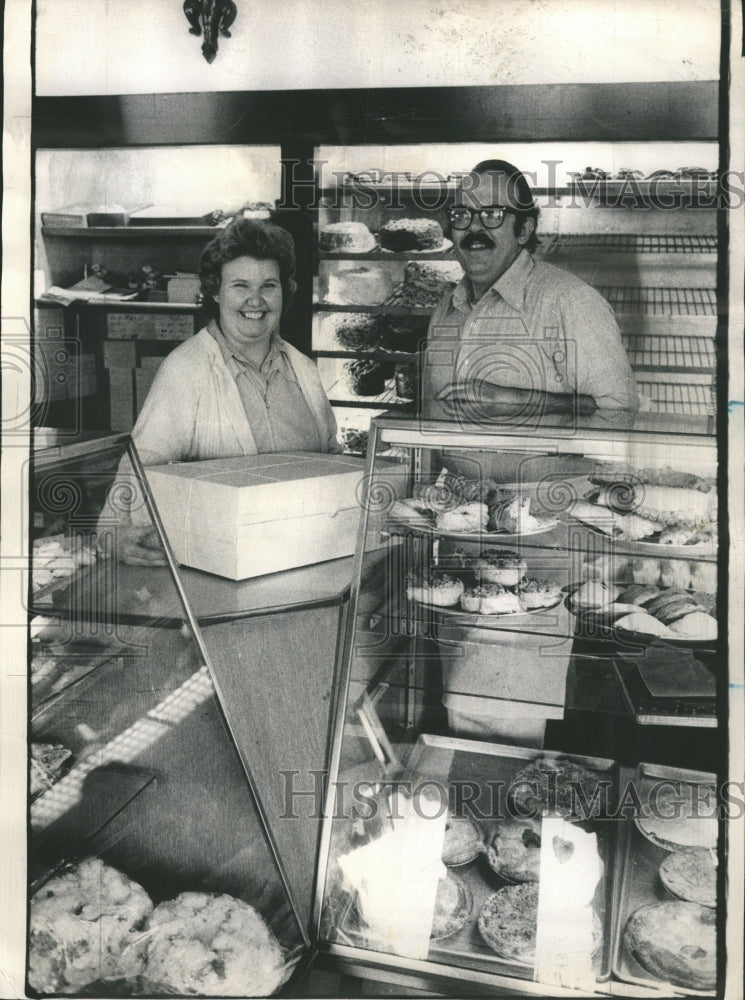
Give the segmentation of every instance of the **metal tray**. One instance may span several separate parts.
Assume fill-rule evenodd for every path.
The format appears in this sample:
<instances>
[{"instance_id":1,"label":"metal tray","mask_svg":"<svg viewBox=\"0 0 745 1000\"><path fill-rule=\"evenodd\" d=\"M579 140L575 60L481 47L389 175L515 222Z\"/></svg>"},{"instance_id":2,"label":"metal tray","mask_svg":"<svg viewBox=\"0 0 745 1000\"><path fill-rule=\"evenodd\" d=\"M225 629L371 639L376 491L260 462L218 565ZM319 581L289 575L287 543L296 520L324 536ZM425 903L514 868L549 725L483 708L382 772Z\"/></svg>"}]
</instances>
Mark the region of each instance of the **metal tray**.
<instances>
[{"instance_id":1,"label":"metal tray","mask_svg":"<svg viewBox=\"0 0 745 1000\"><path fill-rule=\"evenodd\" d=\"M482 793L471 800L484 815L499 809L499 801L493 801L493 790L500 788L506 791L515 773L531 761L543 757L554 759L567 758L608 776L615 791L617 784L615 762L606 758L586 757L512 746L422 734L413 749L401 780L415 780L425 777L448 786L457 780L481 784ZM432 942L429 953L430 961L525 979L534 979L534 968L517 961L500 957L483 942L477 927L478 914L486 899L501 887L512 884L492 871L482 855L472 864L458 869L458 875L467 884L474 901L471 916L463 929L449 938ZM596 892L595 908L603 924L603 942L593 962L598 984L610 979L613 866L615 857L616 822L609 820L587 821L587 828L597 833L599 850L605 873ZM472 817L488 837L489 828L499 819L482 820Z\"/></svg>"},{"instance_id":2,"label":"metal tray","mask_svg":"<svg viewBox=\"0 0 745 1000\"><path fill-rule=\"evenodd\" d=\"M639 964L624 944L624 929L629 916L640 907L650 903L671 901L673 897L667 891L659 878L659 866L669 854L665 849L652 843L639 829L633 818L629 817L626 821L624 835L618 842L619 854L617 861L620 871L613 936L611 968L613 976L623 982L682 995L715 996L714 992L706 992L682 988L656 978ZM716 776L711 773L640 763L634 779L638 794L644 802L644 788L663 780L695 784L716 785Z\"/></svg>"}]
</instances>

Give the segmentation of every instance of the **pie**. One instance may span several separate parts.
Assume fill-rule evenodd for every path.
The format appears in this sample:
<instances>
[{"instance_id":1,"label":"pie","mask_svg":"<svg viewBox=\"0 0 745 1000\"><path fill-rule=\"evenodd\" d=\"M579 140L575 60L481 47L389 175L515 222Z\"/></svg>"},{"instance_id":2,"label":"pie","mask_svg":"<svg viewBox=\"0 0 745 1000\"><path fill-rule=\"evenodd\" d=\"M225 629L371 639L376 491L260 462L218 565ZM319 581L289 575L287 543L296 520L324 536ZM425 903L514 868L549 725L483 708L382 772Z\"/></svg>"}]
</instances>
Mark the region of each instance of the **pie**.
<instances>
[{"instance_id":1,"label":"pie","mask_svg":"<svg viewBox=\"0 0 745 1000\"><path fill-rule=\"evenodd\" d=\"M504 887L489 897L485 902L479 914L478 921L479 932L486 943L499 955L526 964L534 964L535 958L539 890L537 883L525 883L520 885Z\"/></svg>"},{"instance_id":2,"label":"pie","mask_svg":"<svg viewBox=\"0 0 745 1000\"><path fill-rule=\"evenodd\" d=\"M648 904L631 913L624 930L624 941L629 951L644 969L656 978L680 987L705 991L714 990L716 986L716 916L714 910L696 903L676 901Z\"/></svg>"},{"instance_id":3,"label":"pie","mask_svg":"<svg viewBox=\"0 0 745 1000\"><path fill-rule=\"evenodd\" d=\"M510 790L513 802L521 818L540 816L546 810L572 820L582 820L598 816L603 808L603 787L600 774L566 758L551 758L541 757L519 770L512 779Z\"/></svg>"},{"instance_id":4,"label":"pie","mask_svg":"<svg viewBox=\"0 0 745 1000\"><path fill-rule=\"evenodd\" d=\"M435 908L430 936L433 939L441 939L453 935L464 927L468 919L472 905L472 897L464 882L449 872L446 878L440 879L437 890Z\"/></svg>"},{"instance_id":5,"label":"pie","mask_svg":"<svg viewBox=\"0 0 745 1000\"><path fill-rule=\"evenodd\" d=\"M539 882L541 851L541 823L540 819L508 820L498 823L490 842L486 845L486 858L491 868L499 875L510 882Z\"/></svg>"},{"instance_id":6,"label":"pie","mask_svg":"<svg viewBox=\"0 0 745 1000\"><path fill-rule=\"evenodd\" d=\"M692 902L711 907L716 906L716 866L715 859L711 851L706 849L693 849L695 850L671 852L663 861L659 870L660 879L669 893L681 900Z\"/></svg>"}]
</instances>

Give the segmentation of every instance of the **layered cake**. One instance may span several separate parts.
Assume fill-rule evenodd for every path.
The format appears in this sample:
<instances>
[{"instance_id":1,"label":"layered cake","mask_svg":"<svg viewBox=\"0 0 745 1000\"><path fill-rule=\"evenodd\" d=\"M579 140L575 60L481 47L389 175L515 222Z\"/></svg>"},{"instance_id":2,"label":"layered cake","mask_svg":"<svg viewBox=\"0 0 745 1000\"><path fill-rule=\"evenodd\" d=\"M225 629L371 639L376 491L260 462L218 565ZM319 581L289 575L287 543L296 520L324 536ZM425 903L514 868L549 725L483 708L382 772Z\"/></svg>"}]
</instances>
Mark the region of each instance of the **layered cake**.
<instances>
[{"instance_id":1,"label":"layered cake","mask_svg":"<svg viewBox=\"0 0 745 1000\"><path fill-rule=\"evenodd\" d=\"M418 366L413 359L407 362L403 363L396 366L394 375L395 379L396 396L403 399L416 399L418 395Z\"/></svg>"},{"instance_id":2,"label":"layered cake","mask_svg":"<svg viewBox=\"0 0 745 1000\"><path fill-rule=\"evenodd\" d=\"M411 307L434 308L446 292L451 289L462 277L463 271L458 262L446 262L424 263L409 261L406 265L402 296L402 304Z\"/></svg>"},{"instance_id":3,"label":"layered cake","mask_svg":"<svg viewBox=\"0 0 745 1000\"><path fill-rule=\"evenodd\" d=\"M422 344L426 342L428 322L427 318L423 316L387 316L383 330L383 346L388 349L394 351L412 353L417 352Z\"/></svg>"},{"instance_id":4,"label":"layered cake","mask_svg":"<svg viewBox=\"0 0 745 1000\"><path fill-rule=\"evenodd\" d=\"M378 395L384 391L385 387L384 371L381 365L371 360L359 360L345 364L345 369L348 375L351 391L360 396L369 396Z\"/></svg>"},{"instance_id":5,"label":"layered cake","mask_svg":"<svg viewBox=\"0 0 745 1000\"><path fill-rule=\"evenodd\" d=\"M381 248L395 252L437 250L441 248L444 241L443 231L439 223L433 219L419 218L417 219L399 219L388 222L379 231Z\"/></svg>"},{"instance_id":6,"label":"layered cake","mask_svg":"<svg viewBox=\"0 0 745 1000\"><path fill-rule=\"evenodd\" d=\"M349 350L373 350L382 346L384 333L384 325L378 316L365 313L343 313L334 316L334 334L335 338L341 346Z\"/></svg>"},{"instance_id":7,"label":"layered cake","mask_svg":"<svg viewBox=\"0 0 745 1000\"><path fill-rule=\"evenodd\" d=\"M376 241L365 223L348 221L328 224L322 227L319 239L319 246L322 251L330 252L364 253L376 248Z\"/></svg>"},{"instance_id":8,"label":"layered cake","mask_svg":"<svg viewBox=\"0 0 745 1000\"><path fill-rule=\"evenodd\" d=\"M385 267L372 267L360 265L339 270L328 277L328 286L327 301L334 304L372 306L380 305L390 298L394 290L392 278Z\"/></svg>"}]
</instances>

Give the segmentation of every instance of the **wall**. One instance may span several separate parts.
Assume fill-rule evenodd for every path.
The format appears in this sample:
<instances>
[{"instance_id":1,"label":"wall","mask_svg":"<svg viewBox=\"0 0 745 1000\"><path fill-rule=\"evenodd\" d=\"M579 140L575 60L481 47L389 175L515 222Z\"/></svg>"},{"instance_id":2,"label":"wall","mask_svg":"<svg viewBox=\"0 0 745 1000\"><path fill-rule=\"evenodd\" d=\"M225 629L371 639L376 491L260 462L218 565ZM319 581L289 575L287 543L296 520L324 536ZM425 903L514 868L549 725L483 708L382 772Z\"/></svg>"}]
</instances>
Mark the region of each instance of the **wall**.
<instances>
[{"instance_id":1,"label":"wall","mask_svg":"<svg viewBox=\"0 0 745 1000\"><path fill-rule=\"evenodd\" d=\"M200 40L189 34L180 0L37 0L36 92L41 96L354 87L429 86L646 81L714 79L719 75L719 2L713 0L587 0L356 0L237 0L238 14L230 39L221 39L217 59L209 66L200 54Z\"/></svg>"}]
</instances>

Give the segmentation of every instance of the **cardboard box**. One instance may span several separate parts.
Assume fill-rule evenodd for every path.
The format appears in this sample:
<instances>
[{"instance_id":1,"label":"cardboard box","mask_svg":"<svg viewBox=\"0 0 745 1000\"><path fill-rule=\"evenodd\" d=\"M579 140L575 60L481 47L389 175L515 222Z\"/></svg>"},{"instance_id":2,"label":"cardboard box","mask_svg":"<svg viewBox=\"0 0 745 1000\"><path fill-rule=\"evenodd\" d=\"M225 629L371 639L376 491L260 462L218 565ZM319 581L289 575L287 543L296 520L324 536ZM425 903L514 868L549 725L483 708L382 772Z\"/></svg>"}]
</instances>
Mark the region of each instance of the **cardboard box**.
<instances>
[{"instance_id":1,"label":"cardboard box","mask_svg":"<svg viewBox=\"0 0 745 1000\"><path fill-rule=\"evenodd\" d=\"M133 341L119 340L105 340L103 343L103 363L105 368L134 368L137 364L135 343Z\"/></svg>"},{"instance_id":2,"label":"cardboard box","mask_svg":"<svg viewBox=\"0 0 745 1000\"><path fill-rule=\"evenodd\" d=\"M137 416L140 412L154 380L155 376L155 372L147 369L136 368L135 371L135 406Z\"/></svg>"},{"instance_id":3,"label":"cardboard box","mask_svg":"<svg viewBox=\"0 0 745 1000\"><path fill-rule=\"evenodd\" d=\"M112 431L128 431L132 429L134 422L134 370L130 368L108 368L110 391L110 426Z\"/></svg>"},{"instance_id":4,"label":"cardboard box","mask_svg":"<svg viewBox=\"0 0 745 1000\"><path fill-rule=\"evenodd\" d=\"M361 509L357 495L364 469L364 460L347 456L310 453L279 453L191 463L182 463L146 468L147 478L177 560L186 565L235 580L250 578L347 556L354 552Z\"/></svg>"}]
</instances>

